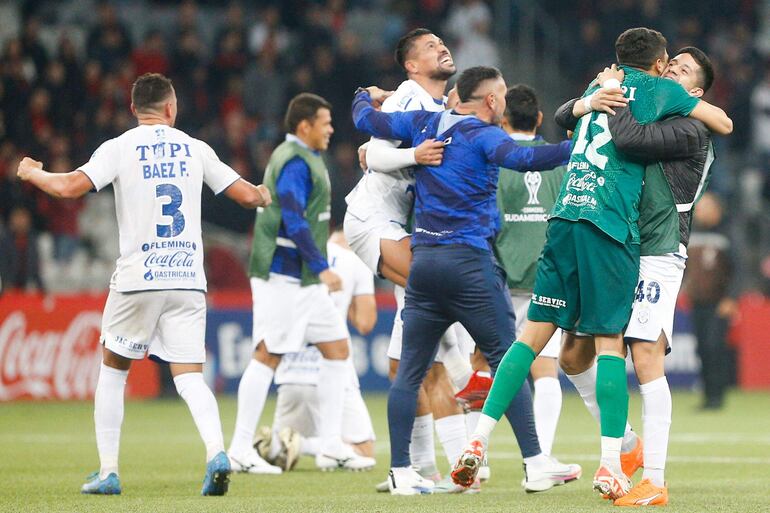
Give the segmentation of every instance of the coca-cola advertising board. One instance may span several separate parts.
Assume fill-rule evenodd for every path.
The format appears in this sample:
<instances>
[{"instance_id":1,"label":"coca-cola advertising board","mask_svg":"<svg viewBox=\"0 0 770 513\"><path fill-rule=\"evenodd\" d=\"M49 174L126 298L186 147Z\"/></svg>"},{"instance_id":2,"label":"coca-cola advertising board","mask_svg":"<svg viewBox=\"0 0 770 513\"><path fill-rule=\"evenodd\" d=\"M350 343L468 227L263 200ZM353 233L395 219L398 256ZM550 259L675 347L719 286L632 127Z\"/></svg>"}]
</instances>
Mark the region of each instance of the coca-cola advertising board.
<instances>
[{"instance_id":1,"label":"coca-cola advertising board","mask_svg":"<svg viewBox=\"0 0 770 513\"><path fill-rule=\"evenodd\" d=\"M10 293L0 296L0 402L22 399L49 399L68 400L93 398L101 359L101 348L99 341L101 314L107 294L83 294L50 296ZM156 397L160 391L157 365L145 359L133 363L127 383L127 395L133 397Z\"/></svg>"}]
</instances>

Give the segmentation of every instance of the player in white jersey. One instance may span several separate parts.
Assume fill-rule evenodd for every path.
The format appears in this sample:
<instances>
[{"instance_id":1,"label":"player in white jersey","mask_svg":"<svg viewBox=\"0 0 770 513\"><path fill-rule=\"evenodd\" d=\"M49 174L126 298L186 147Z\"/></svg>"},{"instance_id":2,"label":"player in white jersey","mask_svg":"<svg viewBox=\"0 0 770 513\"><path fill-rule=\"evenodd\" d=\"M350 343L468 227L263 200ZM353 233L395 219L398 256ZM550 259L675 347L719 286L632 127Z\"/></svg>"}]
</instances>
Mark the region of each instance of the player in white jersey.
<instances>
[{"instance_id":1,"label":"player in white jersey","mask_svg":"<svg viewBox=\"0 0 770 513\"><path fill-rule=\"evenodd\" d=\"M18 175L54 197L75 198L113 184L120 241L120 252L103 316L101 338L103 357L95 394L95 422L97 445L101 467L81 489L84 494L121 494L121 487L118 475L118 456L126 379L132 361L149 354L151 358L169 363L177 390L187 404L206 447L207 466L202 495L222 495L227 491L230 467L224 448L221 424L215 398L203 379L206 282L203 269L203 251L201 237L201 191L203 182L217 194L222 193L247 208L270 205L271 199L266 188L245 182L233 169L221 162L207 144L173 128L177 112L177 99L170 80L159 74L144 74L132 86L131 110L138 120L138 126L102 144L87 163L70 173L52 174L42 170L42 163L25 157L19 165Z\"/></svg>"},{"instance_id":2,"label":"player in white jersey","mask_svg":"<svg viewBox=\"0 0 770 513\"><path fill-rule=\"evenodd\" d=\"M404 291L411 261L410 235L407 231L414 200L414 179L411 166L440 164L444 143L429 140L414 148L399 148L402 142L373 139L367 144L365 159L369 166L358 185L347 197L347 210L344 223L345 235L351 247L372 271L396 284L397 309L388 355L391 361L390 374L394 376L400 359L402 323L400 314L404 304ZM438 434L450 465L459 457L466 435L465 418L455 401L453 383L459 388L464 388L472 376L467 349L459 349L454 328L449 328L436 361L445 365L433 365L420 392L411 445L412 463L421 468L421 475L438 478L434 452L433 433L434 415ZM450 52L439 38L427 29L416 29L403 36L396 47L396 59L408 77L384 103L381 109L386 112L425 110L439 112L446 108L445 92L447 81L456 71ZM463 491L448 480L435 491ZM387 491L384 483L377 490Z\"/></svg>"},{"instance_id":3,"label":"player in white jersey","mask_svg":"<svg viewBox=\"0 0 770 513\"><path fill-rule=\"evenodd\" d=\"M277 401L272 429L266 426L261 427L254 446L265 460L288 471L295 465L299 455L315 456L320 451L319 424L319 412L316 387L318 378L321 353L311 344L300 352L285 354L276 370L274 381L278 386ZM377 320L373 273L350 249L341 231L334 231L327 245L327 257L330 268L342 278L342 289L330 294L336 307L362 335L370 333ZM349 359L350 382L345 391L342 436L344 442L351 445L358 454L373 458L375 436L370 416L360 392L358 379L352 354Z\"/></svg>"}]
</instances>

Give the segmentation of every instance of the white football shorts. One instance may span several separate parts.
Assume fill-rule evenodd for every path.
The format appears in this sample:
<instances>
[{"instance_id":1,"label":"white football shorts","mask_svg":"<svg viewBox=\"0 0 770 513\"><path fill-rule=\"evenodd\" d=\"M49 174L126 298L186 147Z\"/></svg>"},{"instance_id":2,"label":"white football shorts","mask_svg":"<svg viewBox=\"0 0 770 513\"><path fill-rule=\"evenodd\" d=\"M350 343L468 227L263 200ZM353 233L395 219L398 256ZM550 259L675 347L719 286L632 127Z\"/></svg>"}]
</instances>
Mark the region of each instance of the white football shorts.
<instances>
[{"instance_id":1,"label":"white football shorts","mask_svg":"<svg viewBox=\"0 0 770 513\"><path fill-rule=\"evenodd\" d=\"M685 246L680 246L680 252L658 256L641 256L640 261L640 273L634 302L631 317L624 335L626 340L631 339L635 340L653 342L657 341L662 331L666 338L669 351L671 348L674 316L677 298L682 281L687 259Z\"/></svg>"},{"instance_id":2,"label":"white football shorts","mask_svg":"<svg viewBox=\"0 0 770 513\"><path fill-rule=\"evenodd\" d=\"M511 292L511 299L513 306L516 319L516 334L517 340L521 335L527 320L527 312L530 304L532 293L517 293ZM561 346L562 330L558 327L555 332L538 356L552 358L558 358Z\"/></svg>"},{"instance_id":3,"label":"white football shorts","mask_svg":"<svg viewBox=\"0 0 770 513\"><path fill-rule=\"evenodd\" d=\"M170 363L204 363L206 359L205 342L206 316L205 292L193 290L162 290L127 292L110 291L104 308L100 341L110 351L127 358L140 360L147 354L156 359Z\"/></svg>"},{"instance_id":4,"label":"white football shorts","mask_svg":"<svg viewBox=\"0 0 770 513\"><path fill-rule=\"evenodd\" d=\"M353 251L367 266L375 275L379 276L379 265L381 256L380 243L381 239L399 241L410 236L402 225L380 214L372 214L364 222L349 212L345 214L343 226L345 238Z\"/></svg>"},{"instance_id":5,"label":"white football shorts","mask_svg":"<svg viewBox=\"0 0 770 513\"><path fill-rule=\"evenodd\" d=\"M317 387L313 385L285 384L279 386L273 427L275 432L287 426L299 432L303 437L314 437L319 436L320 417ZM342 438L345 443L354 444L375 440L375 435L371 419L359 388L353 387L347 387L345 392L342 427Z\"/></svg>"},{"instance_id":6,"label":"white football shorts","mask_svg":"<svg viewBox=\"0 0 770 513\"><path fill-rule=\"evenodd\" d=\"M274 354L283 354L301 351L306 342L312 344L350 339L349 332L345 321L336 307L325 285L318 284L301 287L299 280L291 277L271 273L268 280L252 277L250 281L253 301L253 339L254 348L261 341L265 342L268 352Z\"/></svg>"}]
</instances>

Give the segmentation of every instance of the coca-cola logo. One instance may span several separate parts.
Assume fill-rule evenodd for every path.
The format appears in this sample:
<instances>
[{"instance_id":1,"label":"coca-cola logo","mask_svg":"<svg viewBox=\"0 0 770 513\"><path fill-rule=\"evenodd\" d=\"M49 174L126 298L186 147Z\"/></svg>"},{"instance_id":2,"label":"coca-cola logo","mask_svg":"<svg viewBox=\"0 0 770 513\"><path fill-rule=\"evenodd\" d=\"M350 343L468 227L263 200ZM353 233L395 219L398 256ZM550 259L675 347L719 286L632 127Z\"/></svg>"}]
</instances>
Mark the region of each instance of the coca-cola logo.
<instances>
[{"instance_id":1,"label":"coca-cola logo","mask_svg":"<svg viewBox=\"0 0 770 513\"><path fill-rule=\"evenodd\" d=\"M177 251L173 253L161 254L152 251L146 258L144 264L146 268L166 268L193 267L194 263L194 253L186 251Z\"/></svg>"},{"instance_id":2,"label":"coca-cola logo","mask_svg":"<svg viewBox=\"0 0 770 513\"><path fill-rule=\"evenodd\" d=\"M0 323L0 400L7 401L22 397L72 399L81 399L93 396L96 384L101 356L98 343L101 321L101 313L97 311L88 311L77 314L65 329L41 331L28 329L26 314L21 311L14 311Z\"/></svg>"}]
</instances>

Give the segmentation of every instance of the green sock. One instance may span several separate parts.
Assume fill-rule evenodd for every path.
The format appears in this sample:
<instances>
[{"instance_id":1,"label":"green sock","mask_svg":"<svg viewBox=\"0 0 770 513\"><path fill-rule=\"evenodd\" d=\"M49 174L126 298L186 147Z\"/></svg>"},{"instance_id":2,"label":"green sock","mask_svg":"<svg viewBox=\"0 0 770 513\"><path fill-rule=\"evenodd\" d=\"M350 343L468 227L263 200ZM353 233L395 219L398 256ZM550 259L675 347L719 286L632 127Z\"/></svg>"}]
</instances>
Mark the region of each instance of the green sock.
<instances>
[{"instance_id":1,"label":"green sock","mask_svg":"<svg viewBox=\"0 0 770 513\"><path fill-rule=\"evenodd\" d=\"M601 435L606 437L623 438L627 420L629 397L627 383L625 360L617 356L605 355L599 355L597 362L597 373L596 396L601 418Z\"/></svg>"},{"instance_id":2,"label":"green sock","mask_svg":"<svg viewBox=\"0 0 770 513\"><path fill-rule=\"evenodd\" d=\"M498 366L490 392L485 402L482 413L498 421L507 409L524 382L536 355L529 346L520 341L516 341L509 348Z\"/></svg>"}]
</instances>

